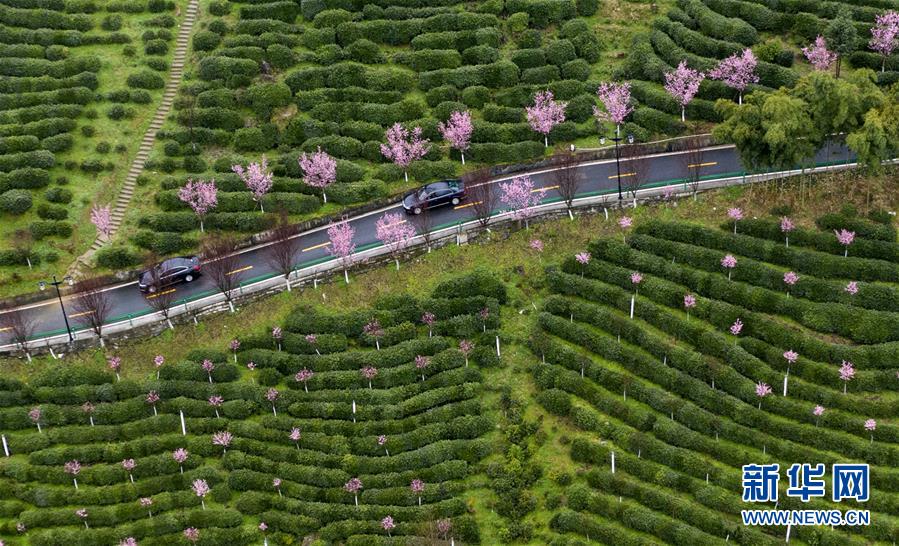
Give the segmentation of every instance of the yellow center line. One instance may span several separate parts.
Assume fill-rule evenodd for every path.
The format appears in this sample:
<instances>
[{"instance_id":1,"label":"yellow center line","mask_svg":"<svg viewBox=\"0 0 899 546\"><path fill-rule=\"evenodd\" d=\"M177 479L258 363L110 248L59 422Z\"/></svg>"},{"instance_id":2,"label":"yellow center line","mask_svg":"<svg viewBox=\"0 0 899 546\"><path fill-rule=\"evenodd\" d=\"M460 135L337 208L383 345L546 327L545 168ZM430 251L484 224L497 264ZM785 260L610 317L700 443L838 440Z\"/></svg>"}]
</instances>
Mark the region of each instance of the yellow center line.
<instances>
[{"instance_id":1,"label":"yellow center line","mask_svg":"<svg viewBox=\"0 0 899 546\"><path fill-rule=\"evenodd\" d=\"M68 315L73 318L82 316L87 315L94 312L94 310L91 310L87 311L79 313Z\"/></svg>"},{"instance_id":2,"label":"yellow center line","mask_svg":"<svg viewBox=\"0 0 899 546\"><path fill-rule=\"evenodd\" d=\"M630 173L623 173L619 176L624 177L635 176L636 173L632 173L634 172ZM607 177L610 179L614 179L618 178L618 174Z\"/></svg>"},{"instance_id":3,"label":"yellow center line","mask_svg":"<svg viewBox=\"0 0 899 546\"><path fill-rule=\"evenodd\" d=\"M459 205L454 207L454 210L457 210L477 205L482 203L481 201L478 201L474 202L470 202L465 204Z\"/></svg>"},{"instance_id":4,"label":"yellow center line","mask_svg":"<svg viewBox=\"0 0 899 546\"><path fill-rule=\"evenodd\" d=\"M714 166L718 164L717 162L706 162L708 163L692 164L688 165L688 168L706 167L710 166Z\"/></svg>"},{"instance_id":5,"label":"yellow center line","mask_svg":"<svg viewBox=\"0 0 899 546\"><path fill-rule=\"evenodd\" d=\"M226 274L228 275L232 275L245 271L252 269L253 268L252 264L247 266L243 267L232 271Z\"/></svg>"},{"instance_id":6,"label":"yellow center line","mask_svg":"<svg viewBox=\"0 0 899 546\"><path fill-rule=\"evenodd\" d=\"M540 191L548 191L550 190L559 188L559 186L558 185L555 185L551 186L547 186L531 190L532 193Z\"/></svg>"},{"instance_id":7,"label":"yellow center line","mask_svg":"<svg viewBox=\"0 0 899 546\"><path fill-rule=\"evenodd\" d=\"M303 249L301 252L305 252L328 246L331 244L329 240L328 242L323 243Z\"/></svg>"},{"instance_id":8,"label":"yellow center line","mask_svg":"<svg viewBox=\"0 0 899 546\"><path fill-rule=\"evenodd\" d=\"M170 294L176 292L176 289L173 288L165 291L147 295L145 299L151 299L156 298L160 296Z\"/></svg>"}]
</instances>

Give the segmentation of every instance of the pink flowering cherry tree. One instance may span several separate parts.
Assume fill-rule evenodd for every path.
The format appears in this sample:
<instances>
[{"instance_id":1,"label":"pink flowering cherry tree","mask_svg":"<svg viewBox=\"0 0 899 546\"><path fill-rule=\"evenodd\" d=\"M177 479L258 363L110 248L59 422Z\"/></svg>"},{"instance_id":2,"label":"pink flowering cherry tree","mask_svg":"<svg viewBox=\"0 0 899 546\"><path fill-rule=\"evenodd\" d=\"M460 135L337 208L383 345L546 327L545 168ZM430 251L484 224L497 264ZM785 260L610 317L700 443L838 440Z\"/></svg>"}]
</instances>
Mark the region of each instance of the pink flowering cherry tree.
<instances>
[{"instance_id":1,"label":"pink flowering cherry tree","mask_svg":"<svg viewBox=\"0 0 899 546\"><path fill-rule=\"evenodd\" d=\"M154 366L156 370L156 379L159 380L160 376L160 368L164 365L165 360L164 356L160 354L154 357Z\"/></svg>"},{"instance_id":2,"label":"pink flowering cherry tree","mask_svg":"<svg viewBox=\"0 0 899 546\"><path fill-rule=\"evenodd\" d=\"M459 351L463 354L465 361L465 367L468 367L469 360L469 356L474 348L474 343L468 340L463 339L459 343Z\"/></svg>"},{"instance_id":3,"label":"pink flowering cherry tree","mask_svg":"<svg viewBox=\"0 0 899 546\"><path fill-rule=\"evenodd\" d=\"M283 497L282 491L281 489L282 481L280 478L276 477L272 479L272 486L278 491L279 495L279 497Z\"/></svg>"},{"instance_id":4,"label":"pink flowering cherry tree","mask_svg":"<svg viewBox=\"0 0 899 546\"><path fill-rule=\"evenodd\" d=\"M544 137L545 146L548 147L548 135L555 126L565 121L565 110L567 106L567 102L554 101L554 94L550 91L542 91L535 93L533 105L526 107L526 117L531 129L543 135Z\"/></svg>"},{"instance_id":5,"label":"pink flowering cherry tree","mask_svg":"<svg viewBox=\"0 0 899 546\"><path fill-rule=\"evenodd\" d=\"M199 541L200 535L198 528L190 527L183 530L183 534L186 540L194 544Z\"/></svg>"},{"instance_id":6,"label":"pink flowering cherry tree","mask_svg":"<svg viewBox=\"0 0 899 546\"><path fill-rule=\"evenodd\" d=\"M376 222L376 236L388 250L395 262L396 270L399 270L399 258L401 253L409 244L416 233L415 229L411 224L401 217L399 213L385 212Z\"/></svg>"},{"instance_id":7,"label":"pink flowering cherry tree","mask_svg":"<svg viewBox=\"0 0 899 546\"><path fill-rule=\"evenodd\" d=\"M838 54L829 50L827 47L826 41L823 36L818 35L813 44L801 49L806 58L815 70L826 71L837 61Z\"/></svg>"},{"instance_id":8,"label":"pink flowering cherry tree","mask_svg":"<svg viewBox=\"0 0 899 546\"><path fill-rule=\"evenodd\" d=\"M848 382L852 380L855 376L856 372L852 362L843 360L841 366L839 370L839 374L840 380L844 381L844 388L843 390L844 396L847 392L847 388Z\"/></svg>"},{"instance_id":9,"label":"pink flowering cherry tree","mask_svg":"<svg viewBox=\"0 0 899 546\"><path fill-rule=\"evenodd\" d=\"M723 82L728 86L738 91L739 95L738 104L742 105L742 98L744 92L750 84L759 82L759 78L756 73L756 69L758 62L751 49L746 48L741 53L737 53L721 61L714 69L709 72L709 77Z\"/></svg>"},{"instance_id":10,"label":"pink flowering cherry tree","mask_svg":"<svg viewBox=\"0 0 899 546\"><path fill-rule=\"evenodd\" d=\"M630 217L625 215L618 219L618 223L619 227L622 231L623 241L626 245L626 235L627 231L631 228L633 224L633 219Z\"/></svg>"},{"instance_id":11,"label":"pink flowering cherry tree","mask_svg":"<svg viewBox=\"0 0 899 546\"><path fill-rule=\"evenodd\" d=\"M298 443L301 438L301 431L298 427L293 427L289 433L289 437L295 444L296 449L299 451L299 447Z\"/></svg>"},{"instance_id":12,"label":"pink flowering cherry tree","mask_svg":"<svg viewBox=\"0 0 899 546\"><path fill-rule=\"evenodd\" d=\"M298 159L298 163L304 174L303 181L309 186L321 189L322 191L323 202L327 204L326 188L336 181L336 177L337 163L335 159L318 147L316 152L309 154L303 153Z\"/></svg>"},{"instance_id":13,"label":"pink flowering cherry tree","mask_svg":"<svg viewBox=\"0 0 899 546\"><path fill-rule=\"evenodd\" d=\"M233 440L233 436L230 432L224 431L213 433L212 438L212 443L223 448L223 454L227 453L227 448Z\"/></svg>"},{"instance_id":14,"label":"pink flowering cherry tree","mask_svg":"<svg viewBox=\"0 0 899 546\"><path fill-rule=\"evenodd\" d=\"M604 107L604 111L594 106L593 110L594 115L600 123L608 121L616 125L616 136L620 136L620 131L621 125L634 109L631 99L630 83L602 82L597 89L597 94Z\"/></svg>"},{"instance_id":15,"label":"pink flowering cherry tree","mask_svg":"<svg viewBox=\"0 0 899 546\"><path fill-rule=\"evenodd\" d=\"M204 232L204 219L206 215L217 206L217 188L214 180L206 181L188 179L187 184L179 190L178 197L181 201L187 204L199 218L201 232Z\"/></svg>"},{"instance_id":16,"label":"pink flowering cherry tree","mask_svg":"<svg viewBox=\"0 0 899 546\"><path fill-rule=\"evenodd\" d=\"M89 421L91 426L94 426L93 412L95 411L95 406L91 402L87 401L81 407L82 411L89 416Z\"/></svg>"},{"instance_id":17,"label":"pink flowering cherry tree","mask_svg":"<svg viewBox=\"0 0 899 546\"><path fill-rule=\"evenodd\" d=\"M416 127L410 132L399 123L395 123L392 127L387 130L385 136L387 143L380 145L380 151L385 157L404 170L404 180L408 183L408 168L412 162L423 158L430 151L430 144L428 139L422 139L422 127Z\"/></svg>"},{"instance_id":18,"label":"pink flowering cherry tree","mask_svg":"<svg viewBox=\"0 0 899 546\"><path fill-rule=\"evenodd\" d=\"M156 404L160 399L160 398L156 390L152 390L147 393L146 399L146 403L151 405L154 413L154 417L158 415L157 411Z\"/></svg>"},{"instance_id":19,"label":"pink flowering cherry tree","mask_svg":"<svg viewBox=\"0 0 899 546\"><path fill-rule=\"evenodd\" d=\"M240 341L236 339L232 339L229 343L229 349L232 351L233 355L234 362L237 363L237 353L240 347Z\"/></svg>"},{"instance_id":20,"label":"pink flowering cherry tree","mask_svg":"<svg viewBox=\"0 0 899 546\"><path fill-rule=\"evenodd\" d=\"M110 369L113 370L116 375L117 381L120 381L120 372L122 363L121 358L117 356L113 356L107 360L107 364Z\"/></svg>"},{"instance_id":21,"label":"pink flowering cherry tree","mask_svg":"<svg viewBox=\"0 0 899 546\"><path fill-rule=\"evenodd\" d=\"M40 422L42 415L42 411L40 407L35 407L28 411L28 416L31 421L35 424L37 428L39 433L42 433Z\"/></svg>"},{"instance_id":22,"label":"pink flowering cherry tree","mask_svg":"<svg viewBox=\"0 0 899 546\"><path fill-rule=\"evenodd\" d=\"M268 168L267 160L264 155L259 163L251 163L245 168L239 164L232 165L232 171L236 173L244 183L253 196L253 200L260 204L260 209L264 214L264 208L262 202L263 197L270 191L273 185L273 175Z\"/></svg>"},{"instance_id":23,"label":"pink flowering cherry tree","mask_svg":"<svg viewBox=\"0 0 899 546\"><path fill-rule=\"evenodd\" d=\"M88 516L88 512L86 508L82 508L75 511L76 516L77 516L81 519L84 524L86 529L89 529L88 521L87 520Z\"/></svg>"},{"instance_id":24,"label":"pink flowering cherry tree","mask_svg":"<svg viewBox=\"0 0 899 546\"><path fill-rule=\"evenodd\" d=\"M737 266L737 260L732 254L728 254L720 260L720 265L728 271L728 280L731 280L731 274L732 270Z\"/></svg>"},{"instance_id":25,"label":"pink flowering cherry tree","mask_svg":"<svg viewBox=\"0 0 899 546\"><path fill-rule=\"evenodd\" d=\"M885 72L885 61L896 49L899 44L899 13L893 10L891 10L876 16L874 25L871 29L872 36L869 42L869 47L878 53L882 56L882 72Z\"/></svg>"},{"instance_id":26,"label":"pink flowering cherry tree","mask_svg":"<svg viewBox=\"0 0 899 546\"><path fill-rule=\"evenodd\" d=\"M756 383L755 389L756 395L759 399L758 409L761 409L761 404L763 399L768 396L772 394L772 388L768 384L763 382Z\"/></svg>"},{"instance_id":27,"label":"pink flowering cherry tree","mask_svg":"<svg viewBox=\"0 0 899 546\"><path fill-rule=\"evenodd\" d=\"M437 521L436 524L438 532L443 538L443 540L453 540L449 538L452 529L452 520L445 518Z\"/></svg>"},{"instance_id":28,"label":"pink flowering cherry tree","mask_svg":"<svg viewBox=\"0 0 899 546\"><path fill-rule=\"evenodd\" d=\"M781 218L780 224L780 228L785 237L785 245L788 249L789 245L789 234L795 229L795 225L793 221L788 217L785 216Z\"/></svg>"},{"instance_id":29,"label":"pink flowering cherry tree","mask_svg":"<svg viewBox=\"0 0 899 546\"><path fill-rule=\"evenodd\" d=\"M481 319L482 323L483 332L487 333L486 332L486 327L490 314L489 307L483 307L478 313L479 318Z\"/></svg>"},{"instance_id":30,"label":"pink flowering cherry tree","mask_svg":"<svg viewBox=\"0 0 899 546\"><path fill-rule=\"evenodd\" d=\"M689 320L690 309L695 308L697 301L695 295L689 293L684 296L683 302L685 310L686 311L688 320Z\"/></svg>"},{"instance_id":31,"label":"pink flowering cherry tree","mask_svg":"<svg viewBox=\"0 0 899 546\"><path fill-rule=\"evenodd\" d=\"M361 368L360 372L363 378L364 378L368 381L368 385L370 390L372 389L372 380L378 375L378 371L376 367L372 366L366 366Z\"/></svg>"},{"instance_id":32,"label":"pink flowering cherry tree","mask_svg":"<svg viewBox=\"0 0 899 546\"><path fill-rule=\"evenodd\" d=\"M433 337L433 325L436 320L436 316L432 313L427 311L422 314L421 318L421 322L427 326L429 331L429 337Z\"/></svg>"},{"instance_id":33,"label":"pink flowering cherry tree","mask_svg":"<svg viewBox=\"0 0 899 546\"><path fill-rule=\"evenodd\" d=\"M815 421L816 427L818 426L819 422L820 416L824 414L825 410L825 408L824 407L820 405L816 405L813 410L812 412L815 417Z\"/></svg>"},{"instance_id":34,"label":"pink flowering cherry tree","mask_svg":"<svg viewBox=\"0 0 899 546\"><path fill-rule=\"evenodd\" d=\"M525 175L513 178L510 182L504 183L500 183L501 194L500 199L509 209L512 213L512 218L518 221L524 221L527 230L529 227L529 217L533 215L533 208L539 204L547 191L543 188L534 188L533 182L529 176Z\"/></svg>"},{"instance_id":35,"label":"pink flowering cherry tree","mask_svg":"<svg viewBox=\"0 0 899 546\"><path fill-rule=\"evenodd\" d=\"M373 338L376 342L376 349L380 350L379 339L384 336L384 331L380 323L377 319L374 318L364 325L362 330L363 334Z\"/></svg>"},{"instance_id":36,"label":"pink flowering cherry tree","mask_svg":"<svg viewBox=\"0 0 899 546\"><path fill-rule=\"evenodd\" d=\"M201 365L202 369L207 373L209 383L212 384L213 380L211 374L215 369L215 365L212 361L208 359L204 359Z\"/></svg>"},{"instance_id":37,"label":"pink flowering cherry tree","mask_svg":"<svg viewBox=\"0 0 899 546\"><path fill-rule=\"evenodd\" d=\"M189 457L189 453L186 449L182 448L177 448L172 454L173 459L179 464L180 473L183 474L183 465Z\"/></svg>"},{"instance_id":38,"label":"pink flowering cherry tree","mask_svg":"<svg viewBox=\"0 0 899 546\"><path fill-rule=\"evenodd\" d=\"M96 228L98 232L104 240L109 240L112 230L111 211L109 206L103 206L101 207L96 205L91 209L90 216L90 221Z\"/></svg>"},{"instance_id":39,"label":"pink flowering cherry tree","mask_svg":"<svg viewBox=\"0 0 899 546\"><path fill-rule=\"evenodd\" d=\"M279 353L282 349L281 345L283 338L283 332L282 328L278 326L274 326L272 329L272 339L276 342Z\"/></svg>"},{"instance_id":40,"label":"pink flowering cherry tree","mask_svg":"<svg viewBox=\"0 0 899 546\"><path fill-rule=\"evenodd\" d=\"M423 481L417 478L412 480L410 487L412 493L417 496L418 500L418 505L421 506L422 502L422 495L425 489L425 485Z\"/></svg>"},{"instance_id":41,"label":"pink flowering cherry tree","mask_svg":"<svg viewBox=\"0 0 899 546\"><path fill-rule=\"evenodd\" d=\"M730 326L729 330L732 335L735 336L735 346L737 342L737 338L742 331L744 324L739 318Z\"/></svg>"},{"instance_id":42,"label":"pink flowering cherry tree","mask_svg":"<svg viewBox=\"0 0 899 546\"><path fill-rule=\"evenodd\" d=\"M344 489L348 492L353 494L354 496L355 505L358 506L358 495L359 491L363 488L363 484L359 478L353 477L345 484Z\"/></svg>"},{"instance_id":43,"label":"pink flowering cherry tree","mask_svg":"<svg viewBox=\"0 0 899 546\"><path fill-rule=\"evenodd\" d=\"M128 459L124 459L121 464L124 470L128 472L130 481L133 485L134 481L133 474L132 475L133 470L136 466L136 461L132 458Z\"/></svg>"},{"instance_id":44,"label":"pink flowering cherry tree","mask_svg":"<svg viewBox=\"0 0 899 546\"><path fill-rule=\"evenodd\" d=\"M305 392L309 393L308 392L308 380L312 378L314 374L314 371L304 368L297 372L294 377L295 381L303 383Z\"/></svg>"},{"instance_id":45,"label":"pink flowering cherry tree","mask_svg":"<svg viewBox=\"0 0 899 546\"><path fill-rule=\"evenodd\" d=\"M575 255L575 259L581 266L581 273L583 278L586 267L589 263L591 259L591 254L588 252L581 252L576 254Z\"/></svg>"},{"instance_id":46,"label":"pink flowering cherry tree","mask_svg":"<svg viewBox=\"0 0 899 546\"><path fill-rule=\"evenodd\" d=\"M72 476L74 486L76 490L78 489L77 476L80 472L82 468L82 466L78 460L72 460L65 463L63 467L66 473Z\"/></svg>"},{"instance_id":47,"label":"pink flowering cherry tree","mask_svg":"<svg viewBox=\"0 0 899 546\"><path fill-rule=\"evenodd\" d=\"M327 230L327 234L329 238L328 252L339 260L344 269L345 282L349 284L348 269L352 262L352 257L355 251L355 243L353 239L355 234L355 229L345 220L340 222L331 224Z\"/></svg>"},{"instance_id":48,"label":"pink flowering cherry tree","mask_svg":"<svg viewBox=\"0 0 899 546\"><path fill-rule=\"evenodd\" d=\"M783 279L784 283L788 286L787 293L790 297L790 289L797 283L799 279L799 275L792 271L789 271L784 274Z\"/></svg>"},{"instance_id":49,"label":"pink flowering cherry tree","mask_svg":"<svg viewBox=\"0 0 899 546\"><path fill-rule=\"evenodd\" d=\"M205 510L205 496L209 493L210 489L206 480L198 479L193 481L192 485L192 489L196 495L201 499L201 504L203 509Z\"/></svg>"},{"instance_id":50,"label":"pink flowering cherry tree","mask_svg":"<svg viewBox=\"0 0 899 546\"><path fill-rule=\"evenodd\" d=\"M437 127L443 137L449 144L451 148L456 149L460 151L462 165L465 165L465 159L464 152L469 148L473 127L470 111L453 111L446 123L440 122Z\"/></svg>"},{"instance_id":51,"label":"pink flowering cherry tree","mask_svg":"<svg viewBox=\"0 0 899 546\"><path fill-rule=\"evenodd\" d=\"M392 537L391 532L395 527L394 519L390 515L386 515L381 521L381 525L383 529L387 532L389 537Z\"/></svg>"},{"instance_id":52,"label":"pink flowering cherry tree","mask_svg":"<svg viewBox=\"0 0 899 546\"><path fill-rule=\"evenodd\" d=\"M791 366L797 362L799 357L798 353L792 350L788 350L783 353L784 358L788 364L787 375L789 375Z\"/></svg>"},{"instance_id":53,"label":"pink flowering cherry tree","mask_svg":"<svg viewBox=\"0 0 899 546\"><path fill-rule=\"evenodd\" d=\"M685 108L693 99L697 93L701 83L705 78L705 73L688 67L686 61L682 60L676 69L665 74L665 89L678 103L681 107L682 111L682 122L685 122Z\"/></svg>"},{"instance_id":54,"label":"pink flowering cherry tree","mask_svg":"<svg viewBox=\"0 0 899 546\"><path fill-rule=\"evenodd\" d=\"M318 337L314 334L307 334L304 338L306 342L314 348L317 355L321 355L317 345Z\"/></svg>"},{"instance_id":55,"label":"pink flowering cherry tree","mask_svg":"<svg viewBox=\"0 0 899 546\"><path fill-rule=\"evenodd\" d=\"M278 399L280 394L279 391L273 388L270 388L266 391L265 398L271 403L274 415L277 416L276 406L276 402Z\"/></svg>"},{"instance_id":56,"label":"pink flowering cherry tree","mask_svg":"<svg viewBox=\"0 0 899 546\"><path fill-rule=\"evenodd\" d=\"M118 546L138 546L138 544L137 540L133 537L126 537L120 541Z\"/></svg>"},{"instance_id":57,"label":"pink flowering cherry tree","mask_svg":"<svg viewBox=\"0 0 899 546\"><path fill-rule=\"evenodd\" d=\"M845 293L846 292L852 296L858 293L858 285L857 281L849 281L844 289Z\"/></svg>"},{"instance_id":58,"label":"pink flowering cherry tree","mask_svg":"<svg viewBox=\"0 0 899 546\"><path fill-rule=\"evenodd\" d=\"M744 218L744 215L742 209L737 207L732 207L727 210L727 216L733 221L734 225L733 233L736 234L737 232L737 226L738 222Z\"/></svg>"},{"instance_id":59,"label":"pink flowering cherry tree","mask_svg":"<svg viewBox=\"0 0 899 546\"><path fill-rule=\"evenodd\" d=\"M876 420L874 419L867 419L864 424L864 426L865 430L871 433L871 443L873 443L873 433L876 429Z\"/></svg>"},{"instance_id":60,"label":"pink flowering cherry tree","mask_svg":"<svg viewBox=\"0 0 899 546\"><path fill-rule=\"evenodd\" d=\"M430 364L430 357L425 356L421 355L417 355L414 360L415 367L421 372L421 377L423 382L425 379L424 371Z\"/></svg>"},{"instance_id":61,"label":"pink flowering cherry tree","mask_svg":"<svg viewBox=\"0 0 899 546\"><path fill-rule=\"evenodd\" d=\"M386 435L379 435L377 439L377 442L379 446L384 447L385 453L385 455L389 457L389 451L387 447L386 446L388 439Z\"/></svg>"},{"instance_id":62,"label":"pink flowering cherry tree","mask_svg":"<svg viewBox=\"0 0 899 546\"><path fill-rule=\"evenodd\" d=\"M152 498L148 497L141 497L139 501L140 506L147 509L149 517L152 518L152 508L153 502Z\"/></svg>"},{"instance_id":63,"label":"pink flowering cherry tree","mask_svg":"<svg viewBox=\"0 0 899 546\"><path fill-rule=\"evenodd\" d=\"M854 241L855 236L855 232L844 229L834 230L837 240L840 244L844 246L844 258L848 256L848 248Z\"/></svg>"}]
</instances>

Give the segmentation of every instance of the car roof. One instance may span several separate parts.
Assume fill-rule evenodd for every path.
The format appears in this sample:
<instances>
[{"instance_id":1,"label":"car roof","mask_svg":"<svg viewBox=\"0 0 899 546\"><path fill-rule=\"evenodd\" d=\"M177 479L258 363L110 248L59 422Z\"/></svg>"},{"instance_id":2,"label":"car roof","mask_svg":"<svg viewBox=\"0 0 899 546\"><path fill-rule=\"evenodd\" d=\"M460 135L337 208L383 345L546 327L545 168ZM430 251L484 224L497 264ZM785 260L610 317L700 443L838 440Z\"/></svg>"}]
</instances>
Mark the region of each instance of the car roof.
<instances>
[{"instance_id":1,"label":"car roof","mask_svg":"<svg viewBox=\"0 0 899 546\"><path fill-rule=\"evenodd\" d=\"M175 267L182 266L187 266L191 265L193 259L189 257L177 257L163 261L159 266L163 268Z\"/></svg>"},{"instance_id":2,"label":"car roof","mask_svg":"<svg viewBox=\"0 0 899 546\"><path fill-rule=\"evenodd\" d=\"M458 189L458 180L442 180L426 185L425 188L430 190L445 189Z\"/></svg>"}]
</instances>

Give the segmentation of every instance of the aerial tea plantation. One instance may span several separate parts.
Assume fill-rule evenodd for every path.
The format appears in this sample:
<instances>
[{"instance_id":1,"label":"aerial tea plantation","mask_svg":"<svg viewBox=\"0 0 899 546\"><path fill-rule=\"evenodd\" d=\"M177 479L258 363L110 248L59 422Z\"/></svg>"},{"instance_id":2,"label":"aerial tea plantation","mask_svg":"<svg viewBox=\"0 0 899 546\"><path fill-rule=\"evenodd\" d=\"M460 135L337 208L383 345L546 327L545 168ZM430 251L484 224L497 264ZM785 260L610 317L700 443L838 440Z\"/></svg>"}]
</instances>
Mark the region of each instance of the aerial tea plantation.
<instances>
[{"instance_id":1,"label":"aerial tea plantation","mask_svg":"<svg viewBox=\"0 0 899 546\"><path fill-rule=\"evenodd\" d=\"M169 362L160 354L144 378L119 380L130 363L110 356L110 370L60 366L27 382L4 380L0 384L0 425L12 456L0 458L0 539L6 544L55 545L114 545L131 538L143 545L195 544L301 544L306 536L327 544L421 543L426 540L479 541L479 530L466 505L466 487L491 449L487 435L495 425L482 403L481 365L496 365L490 344L500 316L497 300L483 296L421 300L400 296L383 299L371 309L335 314L323 309L299 308L282 325L236 339L224 350L195 349L185 361Z\"/></svg>"},{"instance_id":2,"label":"aerial tea plantation","mask_svg":"<svg viewBox=\"0 0 899 546\"><path fill-rule=\"evenodd\" d=\"M894 227L862 218L831 214L818 218L818 229L797 228L789 217L734 220L716 228L695 224L650 219L618 237L595 240L583 253L547 270L548 295L529 344L538 362L532 366L533 376L541 388L537 401L581 430L566 449L584 478L565 487L566 503L550 521L553 531L607 544L782 544L786 527L745 527L739 511L752 507L741 501L741 465L778 462L783 470L795 462L869 462L872 492L866 504L813 497L807 504L785 495L786 478L780 479L779 509L870 509L871 525L854 527L792 527L790 540L810 544L889 544L899 536L899 486L896 413L899 358L899 319L896 286L899 254Z\"/></svg>"}]
</instances>

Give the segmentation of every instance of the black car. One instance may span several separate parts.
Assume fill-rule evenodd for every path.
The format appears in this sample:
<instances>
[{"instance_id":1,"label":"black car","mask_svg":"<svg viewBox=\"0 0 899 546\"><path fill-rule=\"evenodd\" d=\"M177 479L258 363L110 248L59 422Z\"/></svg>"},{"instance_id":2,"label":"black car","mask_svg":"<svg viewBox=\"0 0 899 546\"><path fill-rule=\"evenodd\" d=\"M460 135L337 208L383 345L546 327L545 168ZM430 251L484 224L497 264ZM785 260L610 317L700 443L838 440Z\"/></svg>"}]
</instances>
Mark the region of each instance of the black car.
<instances>
[{"instance_id":1,"label":"black car","mask_svg":"<svg viewBox=\"0 0 899 546\"><path fill-rule=\"evenodd\" d=\"M406 213L418 215L422 210L447 205L457 205L466 197L464 185L461 180L453 179L431 183L407 194L403 197L402 203Z\"/></svg>"},{"instance_id":2,"label":"black car","mask_svg":"<svg viewBox=\"0 0 899 546\"><path fill-rule=\"evenodd\" d=\"M139 278L139 289L143 292L154 293L159 289L180 282L191 282L201 275L200 259L195 256L183 256L166 260L159 264L152 270L147 270L140 273Z\"/></svg>"}]
</instances>

